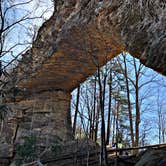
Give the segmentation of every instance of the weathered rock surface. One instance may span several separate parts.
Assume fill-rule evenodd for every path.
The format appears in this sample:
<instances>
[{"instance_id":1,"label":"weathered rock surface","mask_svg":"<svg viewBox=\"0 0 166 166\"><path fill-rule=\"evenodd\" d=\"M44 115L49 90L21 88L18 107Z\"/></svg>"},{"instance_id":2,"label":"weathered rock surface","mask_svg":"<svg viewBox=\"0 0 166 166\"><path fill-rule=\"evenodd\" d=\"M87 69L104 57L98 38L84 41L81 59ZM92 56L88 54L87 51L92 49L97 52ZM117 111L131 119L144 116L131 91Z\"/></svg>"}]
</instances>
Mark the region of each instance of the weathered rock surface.
<instances>
[{"instance_id":1,"label":"weathered rock surface","mask_svg":"<svg viewBox=\"0 0 166 166\"><path fill-rule=\"evenodd\" d=\"M13 156L14 148L13 144L9 144L4 142L2 142L2 137L0 137L1 141L0 139L0 166L8 166L10 162L10 160Z\"/></svg>"},{"instance_id":2,"label":"weathered rock surface","mask_svg":"<svg viewBox=\"0 0 166 166\"><path fill-rule=\"evenodd\" d=\"M164 166L166 163L166 148L162 148L160 149L153 149L147 150L145 154L141 157L139 162L136 162L138 163L134 166L144 166L142 165L151 166Z\"/></svg>"},{"instance_id":3,"label":"weathered rock surface","mask_svg":"<svg viewBox=\"0 0 166 166\"><path fill-rule=\"evenodd\" d=\"M70 102L70 95L71 94L60 91L52 92L54 91L50 92L44 92L40 94L31 97L30 99L21 101L18 103L13 103L7 104L11 107L12 111L12 114L8 116L8 118L5 122L3 129L3 133L6 142L11 144L14 143L16 144L22 142L21 140L25 138L24 137L32 135L37 135L39 143L44 146L47 142L47 144L52 143L52 142L56 136L60 138L63 141L67 140L71 140L72 136L71 132Z\"/></svg>"},{"instance_id":4,"label":"weathered rock surface","mask_svg":"<svg viewBox=\"0 0 166 166\"><path fill-rule=\"evenodd\" d=\"M6 135L6 141L8 144L20 142L24 136L31 132L36 133L43 144L46 137L50 139L55 135L64 140L71 138L71 133L70 110L69 104L70 100L69 93L88 77L96 71L97 66L102 66L109 60L123 51L127 51L135 57L139 58L143 64L165 75L166 75L166 15L166 5L164 0L101 0L55 0L55 11L51 18L43 24L39 31L36 39L31 50L27 51L23 56L22 60L14 70L5 89L9 89L17 84L20 89L25 90L25 94L18 97L16 101L22 101L13 105L13 109L16 105L16 115L9 120L5 131L9 131ZM23 110L19 111L20 107Z\"/></svg>"},{"instance_id":5,"label":"weathered rock surface","mask_svg":"<svg viewBox=\"0 0 166 166\"><path fill-rule=\"evenodd\" d=\"M120 156L120 157L109 160L109 166L115 166L113 165L124 166L165 166L166 162L166 147L162 146L164 147L153 148L147 149L149 150L142 151L136 156ZM118 164L115 164L116 163Z\"/></svg>"},{"instance_id":6,"label":"weathered rock surface","mask_svg":"<svg viewBox=\"0 0 166 166\"><path fill-rule=\"evenodd\" d=\"M166 15L166 3L162 0L133 0L86 0L82 1L78 0L59 0L55 2L55 10L53 15L40 29L36 40L33 44L33 48L25 54L21 62L15 70L13 80L17 85L21 79L20 86L26 88L29 93L39 92L50 89L58 89L68 91L72 91L78 84L86 79L90 75L94 73L98 65L100 66L104 65L106 61L124 51L127 51L135 57L139 58L145 65L157 71L166 75L166 36Z\"/></svg>"},{"instance_id":7,"label":"weathered rock surface","mask_svg":"<svg viewBox=\"0 0 166 166\"><path fill-rule=\"evenodd\" d=\"M13 145L5 143L3 144L0 143L0 148L1 146L0 151L0 159L3 158L9 158L13 156Z\"/></svg>"},{"instance_id":8,"label":"weathered rock surface","mask_svg":"<svg viewBox=\"0 0 166 166\"><path fill-rule=\"evenodd\" d=\"M50 92L44 92L34 96L32 96L29 99L14 103L8 103L12 110L12 112L8 115L7 119L5 119L0 137L0 165L4 165L4 166L8 165L9 161L15 156L14 149L16 153L16 146L24 143L25 138L30 138L35 135L36 141L35 145L40 148L51 147L52 145L57 139L63 142L65 141L72 140L71 124L70 109L70 102L71 94L60 91L52 91Z\"/></svg>"}]
</instances>

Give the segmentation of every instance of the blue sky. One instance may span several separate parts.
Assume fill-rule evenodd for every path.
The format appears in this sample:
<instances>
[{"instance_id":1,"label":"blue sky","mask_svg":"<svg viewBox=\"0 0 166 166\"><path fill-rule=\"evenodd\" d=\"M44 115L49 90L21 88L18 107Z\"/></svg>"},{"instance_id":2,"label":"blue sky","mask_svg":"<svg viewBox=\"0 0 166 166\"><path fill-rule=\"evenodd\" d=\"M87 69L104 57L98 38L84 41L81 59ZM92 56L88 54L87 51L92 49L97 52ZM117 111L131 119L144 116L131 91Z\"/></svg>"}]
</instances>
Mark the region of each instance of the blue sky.
<instances>
[{"instance_id":1,"label":"blue sky","mask_svg":"<svg viewBox=\"0 0 166 166\"><path fill-rule=\"evenodd\" d=\"M144 72L139 81L140 86L141 85L147 82L149 82L149 83L141 88L139 92L140 101L142 100L142 104L140 105L141 109L141 116L140 131L140 135L142 135L144 129L147 130L147 143L152 144L158 143L158 135L157 137L158 131L158 124L157 126L158 121L158 117L157 112L158 108L157 103L158 105L157 98L159 98L159 103L161 104L163 113L164 114L166 120L166 77L159 74L153 70L144 66L143 70ZM129 62L128 67L128 68L130 72L130 77L134 79L134 75L133 71L134 71L132 66ZM85 104L81 104L80 111L81 109L84 113L86 117L87 115L87 111L86 107L82 106ZM88 86L89 82L90 81L85 81L83 84L83 91L86 86ZM132 60L133 58L131 55L127 54L127 58ZM76 91L73 91L73 96L76 101ZM139 60L135 60L137 61L137 66L140 64ZM72 115L74 115L74 110L72 106ZM131 97L134 103L134 97L132 94ZM106 100L108 99L108 95L106 95ZM85 125L86 123L86 118L85 120ZM107 109L107 106L104 108ZM89 97L89 99L93 99L91 98ZM154 80L151 82L149 81Z\"/></svg>"},{"instance_id":2,"label":"blue sky","mask_svg":"<svg viewBox=\"0 0 166 166\"><path fill-rule=\"evenodd\" d=\"M42 16L40 15L44 13L43 17L39 19L39 18L28 20L23 21L18 24L17 24L2 34L5 36L3 51L7 51L11 48L10 53L5 53L5 55L1 59L8 63L9 62L10 62L12 58L11 54L15 56L17 55L27 48L28 49L31 47L32 37L33 36L35 31L37 31L44 21L48 19L52 15L53 11L53 4L51 0L31 0L31 2L27 4L20 5L16 5L24 2L28 2L30 0L16 0L9 3L7 2L9 1L4 1L2 7L3 5L3 13L8 8L12 6L14 6L7 11L5 17L5 27L11 25L11 24L16 22L21 19L25 16L32 18ZM11 47L16 46L13 48Z\"/></svg>"}]
</instances>

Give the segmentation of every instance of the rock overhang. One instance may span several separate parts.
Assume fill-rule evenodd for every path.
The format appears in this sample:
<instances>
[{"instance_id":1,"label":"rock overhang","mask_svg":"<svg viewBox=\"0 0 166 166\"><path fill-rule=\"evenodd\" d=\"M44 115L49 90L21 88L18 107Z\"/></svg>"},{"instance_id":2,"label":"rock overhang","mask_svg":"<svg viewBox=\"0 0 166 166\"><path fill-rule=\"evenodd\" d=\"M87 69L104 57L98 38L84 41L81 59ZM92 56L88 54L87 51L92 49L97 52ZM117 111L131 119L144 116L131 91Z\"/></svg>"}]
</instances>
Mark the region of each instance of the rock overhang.
<instances>
[{"instance_id":1,"label":"rock overhang","mask_svg":"<svg viewBox=\"0 0 166 166\"><path fill-rule=\"evenodd\" d=\"M12 77L16 77L14 82L21 88L25 88L29 94L50 90L60 90L70 92L75 88L89 76L95 72L98 66L102 66L109 60L123 51L127 51L135 57L139 58L142 63L151 68L165 75L166 71L165 65L166 59L166 54L165 50L166 42L165 36L166 21L164 14L165 9L160 4L162 3L158 0L153 3L139 2L132 2L119 0L117 1L97 1L99 0L91 1L81 1L71 0L69 3L65 2L58 3L53 15L40 29L31 49L24 56L21 62L15 70Z\"/></svg>"}]
</instances>

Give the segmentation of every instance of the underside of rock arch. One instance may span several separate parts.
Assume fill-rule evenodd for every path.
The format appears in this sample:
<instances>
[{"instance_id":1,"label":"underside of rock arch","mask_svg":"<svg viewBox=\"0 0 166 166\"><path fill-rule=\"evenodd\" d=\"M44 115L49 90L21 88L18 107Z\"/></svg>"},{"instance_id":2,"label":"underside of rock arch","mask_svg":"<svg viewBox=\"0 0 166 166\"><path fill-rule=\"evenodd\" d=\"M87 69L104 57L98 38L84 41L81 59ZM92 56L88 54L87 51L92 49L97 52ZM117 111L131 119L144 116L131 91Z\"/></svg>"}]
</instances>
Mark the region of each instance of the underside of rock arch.
<instances>
[{"instance_id":1,"label":"underside of rock arch","mask_svg":"<svg viewBox=\"0 0 166 166\"><path fill-rule=\"evenodd\" d=\"M115 56L123 52L128 52L135 57L140 59L143 64L165 75L166 75L166 16L165 18L166 9L165 2L161 0L110 0L60 0L55 1L55 6L53 15L39 30L37 37L33 44L32 49L28 51L24 54L22 59L14 70L7 86L6 90L16 84L21 89L26 89L26 95L17 97L17 103L13 106L18 114L20 110L20 117L17 115L11 120L15 119L12 125L19 125L19 132L15 133L12 129L11 133L17 135L10 137L9 143L19 140L26 132L29 133L30 128L28 127L33 119L33 124L31 129L34 133L38 133L42 138L42 134L47 135L57 135L65 140L72 138L71 133L70 108L69 104L70 100L70 92L75 88L89 76L95 72L98 66L102 66L109 60ZM33 116L29 112L34 113L34 118L40 115L41 119L33 118L24 122L17 121L21 117L28 118ZM40 124L43 119L44 123Z\"/></svg>"},{"instance_id":2,"label":"underside of rock arch","mask_svg":"<svg viewBox=\"0 0 166 166\"><path fill-rule=\"evenodd\" d=\"M166 71L165 63L166 61L166 52L165 48L166 42L166 19L165 14L166 10L164 1L160 0L152 1L140 0L136 1L124 0L110 0L87 0L81 1L77 0L59 1L59 0L55 2L55 10L51 18L43 24L39 31L36 39L31 50L28 51L23 57L22 61L15 70L14 77L17 76L16 82L18 82L20 78L22 87L26 87L29 92L36 92L51 89L67 91L72 91L79 83L83 81L89 76L95 72L97 65L101 66L113 57L124 51L128 52L135 57L139 58L142 63L147 66L165 75Z\"/></svg>"}]
</instances>

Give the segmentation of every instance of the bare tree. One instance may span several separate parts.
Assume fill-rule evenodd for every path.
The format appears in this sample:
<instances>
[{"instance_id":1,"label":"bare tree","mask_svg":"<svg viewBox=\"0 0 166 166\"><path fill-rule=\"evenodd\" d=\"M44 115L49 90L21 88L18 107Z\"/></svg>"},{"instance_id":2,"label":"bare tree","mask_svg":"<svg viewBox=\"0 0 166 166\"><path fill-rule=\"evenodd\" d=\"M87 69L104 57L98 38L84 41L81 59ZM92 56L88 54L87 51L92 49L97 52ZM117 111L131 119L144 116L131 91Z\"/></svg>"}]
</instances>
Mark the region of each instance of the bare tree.
<instances>
[{"instance_id":1,"label":"bare tree","mask_svg":"<svg viewBox=\"0 0 166 166\"><path fill-rule=\"evenodd\" d=\"M75 111L73 125L73 136L75 136L76 126L78 113L79 109L79 105L80 93L80 85L77 89L77 95L76 102Z\"/></svg>"},{"instance_id":2,"label":"bare tree","mask_svg":"<svg viewBox=\"0 0 166 166\"><path fill-rule=\"evenodd\" d=\"M9 76L7 73L9 69L10 69L14 66L17 65L17 60L19 60L23 54L24 53L31 47L32 43L36 37L37 31L41 25L45 20L45 17L47 13L51 11L52 5L50 8L47 6L44 7L44 1L42 2L39 0L36 1L32 0L25 0L17 1L19 0L11 1L5 0L0 0L0 54L1 72L1 77L2 75L3 73L3 79L2 77L0 78L4 80L4 77ZM49 4L49 0L47 3Z\"/></svg>"},{"instance_id":3,"label":"bare tree","mask_svg":"<svg viewBox=\"0 0 166 166\"><path fill-rule=\"evenodd\" d=\"M122 70L125 77L126 86L127 98L128 107L128 111L130 126L130 132L132 144L133 148L135 144L134 137L133 122L133 118L131 105L130 90L128 76L129 78L128 73L127 66L126 57L127 56L123 55L122 54L123 58L124 70L122 66L122 65L119 61L118 59L119 65L121 67L121 71Z\"/></svg>"},{"instance_id":4,"label":"bare tree","mask_svg":"<svg viewBox=\"0 0 166 166\"><path fill-rule=\"evenodd\" d=\"M112 79L113 81L112 76L112 69L110 66L109 84L109 96L108 107L108 111L107 126L107 133L106 144L109 145L110 135L111 131L110 133L111 125L111 113L112 107L111 109L112 103Z\"/></svg>"},{"instance_id":5,"label":"bare tree","mask_svg":"<svg viewBox=\"0 0 166 166\"><path fill-rule=\"evenodd\" d=\"M158 138L159 144L162 143L166 142L165 141L166 129L166 112L164 112L164 108L163 106L164 104L162 100L161 102L160 95L159 91L158 89L157 96L157 113L158 119L157 117L158 132Z\"/></svg>"}]
</instances>

